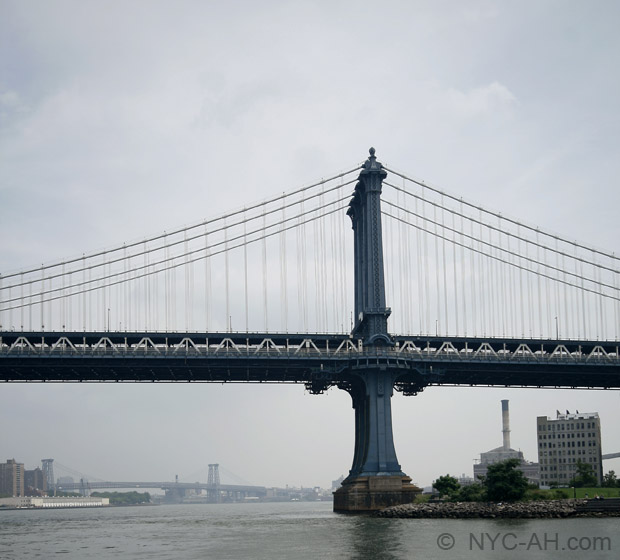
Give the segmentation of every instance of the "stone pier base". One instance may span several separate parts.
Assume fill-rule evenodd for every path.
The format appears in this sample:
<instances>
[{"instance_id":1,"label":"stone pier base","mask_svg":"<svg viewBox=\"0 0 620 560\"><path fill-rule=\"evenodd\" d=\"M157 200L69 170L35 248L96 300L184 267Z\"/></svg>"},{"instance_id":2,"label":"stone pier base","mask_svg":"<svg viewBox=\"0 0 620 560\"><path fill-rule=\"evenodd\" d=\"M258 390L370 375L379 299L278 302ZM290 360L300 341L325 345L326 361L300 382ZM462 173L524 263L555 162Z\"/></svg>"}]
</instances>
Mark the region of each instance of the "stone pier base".
<instances>
[{"instance_id":1,"label":"stone pier base","mask_svg":"<svg viewBox=\"0 0 620 560\"><path fill-rule=\"evenodd\" d=\"M368 476L358 477L344 482L342 486L334 492L334 512L367 512L380 510L392 506L412 503L421 489L411 483L411 478L407 476Z\"/></svg>"}]
</instances>

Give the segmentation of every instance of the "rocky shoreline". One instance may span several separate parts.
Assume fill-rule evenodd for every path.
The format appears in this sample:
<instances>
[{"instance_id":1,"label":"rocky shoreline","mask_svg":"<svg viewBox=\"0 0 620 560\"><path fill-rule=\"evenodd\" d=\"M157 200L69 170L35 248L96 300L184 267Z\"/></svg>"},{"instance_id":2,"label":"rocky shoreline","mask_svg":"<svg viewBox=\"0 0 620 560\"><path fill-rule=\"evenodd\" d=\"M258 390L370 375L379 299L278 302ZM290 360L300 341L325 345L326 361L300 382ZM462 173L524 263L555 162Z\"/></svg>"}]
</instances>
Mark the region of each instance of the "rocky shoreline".
<instances>
[{"instance_id":1,"label":"rocky shoreline","mask_svg":"<svg viewBox=\"0 0 620 560\"><path fill-rule=\"evenodd\" d=\"M393 506L380 511L376 515L380 517L397 518L443 518L448 519L491 518L557 518L580 517L620 517L620 511L607 511L603 512L589 511L580 511L589 501L584 499L576 500L559 500L504 503L458 502L434 502Z\"/></svg>"}]
</instances>

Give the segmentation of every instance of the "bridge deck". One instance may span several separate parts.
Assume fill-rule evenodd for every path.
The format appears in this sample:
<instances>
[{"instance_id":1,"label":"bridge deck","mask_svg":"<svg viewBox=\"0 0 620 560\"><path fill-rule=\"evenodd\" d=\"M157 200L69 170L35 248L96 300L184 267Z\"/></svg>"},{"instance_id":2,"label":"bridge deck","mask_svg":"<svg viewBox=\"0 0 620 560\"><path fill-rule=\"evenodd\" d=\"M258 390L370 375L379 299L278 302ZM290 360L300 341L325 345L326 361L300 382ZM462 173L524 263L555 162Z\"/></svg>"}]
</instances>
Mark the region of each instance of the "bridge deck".
<instances>
[{"instance_id":1,"label":"bridge deck","mask_svg":"<svg viewBox=\"0 0 620 560\"><path fill-rule=\"evenodd\" d=\"M620 360L619 343L614 341L593 341L451 337L395 336L392 347L365 347L362 342L347 335L310 334L218 333L128 333L94 332L85 333L1 332L0 337L0 382L213 382L304 383L314 392L320 392L331 385L349 382L354 370L373 368L390 369L397 375L396 389L414 393L427 385L468 385L558 387L620 388Z\"/></svg>"}]
</instances>

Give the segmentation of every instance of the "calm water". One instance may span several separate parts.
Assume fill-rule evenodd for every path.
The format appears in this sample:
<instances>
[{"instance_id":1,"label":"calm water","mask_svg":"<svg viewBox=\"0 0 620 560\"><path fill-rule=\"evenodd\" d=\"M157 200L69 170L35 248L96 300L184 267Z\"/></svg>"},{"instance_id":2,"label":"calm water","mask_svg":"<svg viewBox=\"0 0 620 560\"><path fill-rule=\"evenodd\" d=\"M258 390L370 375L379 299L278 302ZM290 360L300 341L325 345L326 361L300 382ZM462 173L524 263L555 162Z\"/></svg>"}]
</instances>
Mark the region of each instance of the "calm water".
<instances>
[{"instance_id":1,"label":"calm water","mask_svg":"<svg viewBox=\"0 0 620 560\"><path fill-rule=\"evenodd\" d=\"M620 555L620 519L532 520L502 521L474 520L406 520L338 515L331 512L332 503L295 503L268 504L192 505L35 511L0 511L0 559L62 558L67 559L246 559L367 559L388 560L420 558L425 560L440 559L506 558L619 559Z\"/></svg>"}]
</instances>

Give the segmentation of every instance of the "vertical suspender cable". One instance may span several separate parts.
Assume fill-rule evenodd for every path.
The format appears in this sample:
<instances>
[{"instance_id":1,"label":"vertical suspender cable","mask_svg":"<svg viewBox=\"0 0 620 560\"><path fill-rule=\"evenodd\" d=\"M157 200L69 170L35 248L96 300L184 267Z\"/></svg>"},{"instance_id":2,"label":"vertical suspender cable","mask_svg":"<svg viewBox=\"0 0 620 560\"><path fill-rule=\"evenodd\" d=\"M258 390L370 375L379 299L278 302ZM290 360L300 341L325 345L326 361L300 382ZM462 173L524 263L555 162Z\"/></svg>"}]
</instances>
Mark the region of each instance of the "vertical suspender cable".
<instances>
[{"instance_id":1,"label":"vertical suspender cable","mask_svg":"<svg viewBox=\"0 0 620 560\"><path fill-rule=\"evenodd\" d=\"M385 243L385 253L384 251L385 265L384 267L385 275L386 301L389 306L393 301L394 285L394 275L392 267L392 261L391 257L393 240L392 242L392 220L385 219L383 223L383 231Z\"/></svg>"},{"instance_id":2,"label":"vertical suspender cable","mask_svg":"<svg viewBox=\"0 0 620 560\"><path fill-rule=\"evenodd\" d=\"M502 261L499 265L501 298L500 305L502 321L502 336L506 337L507 326L509 327L509 294L507 286L506 276L507 274L506 267ZM497 254L501 260L503 256L502 239L502 231L500 226L499 239L499 248ZM501 227L501 218L499 224Z\"/></svg>"},{"instance_id":3,"label":"vertical suspender cable","mask_svg":"<svg viewBox=\"0 0 620 560\"><path fill-rule=\"evenodd\" d=\"M231 332L230 302L229 277L229 263L228 240L228 232L225 217L223 222L224 234L224 246L225 268L225 323L227 332Z\"/></svg>"},{"instance_id":4,"label":"vertical suspender cable","mask_svg":"<svg viewBox=\"0 0 620 560\"><path fill-rule=\"evenodd\" d=\"M205 225L204 241L205 245L205 290L204 294L205 300L205 331L208 333L211 327L211 301L212 303L211 294L211 259L209 254L208 235L207 226Z\"/></svg>"},{"instance_id":5,"label":"vertical suspender cable","mask_svg":"<svg viewBox=\"0 0 620 560\"><path fill-rule=\"evenodd\" d=\"M23 276L23 272L20 277L21 278L20 295L20 330L23 331L24 329L24 291ZM63 265L63 269L62 284L63 288L61 292L63 296L63 312L64 310L64 263Z\"/></svg>"},{"instance_id":6,"label":"vertical suspender cable","mask_svg":"<svg viewBox=\"0 0 620 560\"><path fill-rule=\"evenodd\" d=\"M325 231L326 224L325 213L325 209L323 208L324 192L324 183L321 186L321 194L319 198L319 203L321 208L320 213L319 226L321 254L322 260L322 270L321 279L323 290L323 296L321 302L323 309L324 325L323 332L328 332L330 324L329 321L329 311L330 307L328 304L328 271L327 269L328 255Z\"/></svg>"},{"instance_id":7,"label":"vertical suspender cable","mask_svg":"<svg viewBox=\"0 0 620 560\"><path fill-rule=\"evenodd\" d=\"M314 301L315 323L314 329L318 332L323 331L322 320L322 282L320 269L322 264L320 251L321 249L318 229L320 229L316 219L312 223L312 234L313 244L312 249L313 253L314 285ZM314 217L316 217L317 211L316 209L314 212Z\"/></svg>"},{"instance_id":8,"label":"vertical suspender cable","mask_svg":"<svg viewBox=\"0 0 620 560\"><path fill-rule=\"evenodd\" d=\"M542 278L540 274L541 268L540 246L539 241L539 233L537 229L536 234L536 244L537 242L536 250L537 272L538 296L538 319L539 325L540 338L543 338L543 317L542 315L543 311L542 291L541 284Z\"/></svg>"},{"instance_id":9,"label":"vertical suspender cable","mask_svg":"<svg viewBox=\"0 0 620 560\"><path fill-rule=\"evenodd\" d=\"M479 228L478 249L480 252L478 255L479 272L480 280L480 299L482 323L481 325L482 329L482 335L486 337L487 326L488 320L486 310L487 302L490 298L490 294L486 288L486 279L488 270L488 266L486 266L487 260L482 254L483 227L482 222L482 211L479 211L480 217L479 221L480 223Z\"/></svg>"},{"instance_id":10,"label":"vertical suspender cable","mask_svg":"<svg viewBox=\"0 0 620 560\"><path fill-rule=\"evenodd\" d=\"M164 297L165 319L165 328L166 332L169 332L170 326L170 291L171 293L170 278L171 272L168 270L164 270ZM167 245L167 237L164 233L164 256L167 263L169 256L169 249ZM206 238L205 243L206 245Z\"/></svg>"},{"instance_id":11,"label":"vertical suspender cable","mask_svg":"<svg viewBox=\"0 0 620 560\"><path fill-rule=\"evenodd\" d=\"M428 228L426 220L426 203L423 196L422 198L422 221L423 229L422 233L423 237L423 260L424 268L423 272L424 280L424 289L425 297L424 301L425 311L425 334L431 334L431 321L430 317L431 311L431 304L429 280L430 270L428 252Z\"/></svg>"},{"instance_id":12,"label":"vertical suspender cable","mask_svg":"<svg viewBox=\"0 0 620 560\"><path fill-rule=\"evenodd\" d=\"M574 337L574 329L573 325L574 319L574 315L572 311L572 298L570 298L570 291L569 287L565 284L563 285L564 299L564 309L565 307L564 315L566 318L565 326L566 331L567 329L566 338ZM566 283L567 280L566 265L566 260L565 255L562 255L562 261L563 279Z\"/></svg>"},{"instance_id":13,"label":"vertical suspender cable","mask_svg":"<svg viewBox=\"0 0 620 560\"><path fill-rule=\"evenodd\" d=\"M418 287L418 301L419 331L420 335L424 335L423 322L423 304L424 300L422 270L421 254L422 250L421 245L421 240L422 232L419 226L418 209L418 200L416 197L415 202L415 210L416 218L415 216L416 228L416 247Z\"/></svg>"},{"instance_id":14,"label":"vertical suspender cable","mask_svg":"<svg viewBox=\"0 0 620 560\"><path fill-rule=\"evenodd\" d=\"M615 340L618 341L620 334L620 300L616 299L614 308L615 320ZM618 294L618 279L620 275L618 272L613 273L614 282L614 286L616 289L616 297Z\"/></svg>"},{"instance_id":15,"label":"vertical suspender cable","mask_svg":"<svg viewBox=\"0 0 620 560\"><path fill-rule=\"evenodd\" d=\"M127 249L125 245L123 248L123 272L122 297L120 303L122 307L122 319L125 330L128 330L129 327L127 317L128 293L128 287L127 258Z\"/></svg>"},{"instance_id":16,"label":"vertical suspender cable","mask_svg":"<svg viewBox=\"0 0 620 560\"><path fill-rule=\"evenodd\" d=\"M184 240L183 244L185 265L184 266L184 275L185 293L184 297L185 317L185 331L189 333L189 314L190 304L189 300L190 296L190 279L189 260L187 234L187 229L184 232Z\"/></svg>"},{"instance_id":17,"label":"vertical suspender cable","mask_svg":"<svg viewBox=\"0 0 620 560\"><path fill-rule=\"evenodd\" d=\"M300 204L300 223L302 224L300 228L301 248L301 264L302 294L303 322L304 332L308 332L308 306L307 283L306 234L306 227L303 221L304 208L303 199Z\"/></svg>"},{"instance_id":18,"label":"vertical suspender cable","mask_svg":"<svg viewBox=\"0 0 620 560\"><path fill-rule=\"evenodd\" d=\"M603 288L601 284L601 271L600 267L597 267L597 277L594 278L599 282L598 286L599 290L598 291L599 314L600 322L600 339L605 341L606 337L606 331L605 327L606 323L605 307L603 304Z\"/></svg>"},{"instance_id":19,"label":"vertical suspender cable","mask_svg":"<svg viewBox=\"0 0 620 560\"><path fill-rule=\"evenodd\" d=\"M399 305L401 313L401 323L400 332L406 333L406 327L408 324L406 314L406 303L405 288L406 290L405 278L403 272L403 261L404 257L403 248L403 243L404 227L406 227L402 222L398 222L396 226L398 234L397 237L397 244L396 248L397 252L397 268L399 284L399 295L400 301ZM400 203L401 196L398 190L396 194L398 210L398 216L401 220L405 217Z\"/></svg>"},{"instance_id":20,"label":"vertical suspender cable","mask_svg":"<svg viewBox=\"0 0 620 560\"><path fill-rule=\"evenodd\" d=\"M448 318L449 314L448 309L448 287L447 276L446 253L446 241L445 218L444 196L442 192L441 197L442 235L442 239L443 281L444 319L446 336L448 336L449 328L449 323Z\"/></svg>"},{"instance_id":21,"label":"vertical suspender cable","mask_svg":"<svg viewBox=\"0 0 620 560\"><path fill-rule=\"evenodd\" d=\"M526 274L527 285L528 295L527 301L528 313L529 337L533 338L534 334L533 327L534 323L533 314L535 308L532 284L532 271L529 264L528 267L528 271ZM526 255L530 258L530 250L528 242L526 242Z\"/></svg>"},{"instance_id":22,"label":"vertical suspender cable","mask_svg":"<svg viewBox=\"0 0 620 560\"><path fill-rule=\"evenodd\" d=\"M577 288L573 288L574 297L573 300L573 311L575 315L575 324L576 338L579 339L581 338L581 319L579 299L580 294L580 290ZM579 271L579 261L575 258L574 259L574 269L576 276ZM577 249L575 246L575 257L577 257Z\"/></svg>"},{"instance_id":23,"label":"vertical suspender cable","mask_svg":"<svg viewBox=\"0 0 620 560\"><path fill-rule=\"evenodd\" d=\"M489 280L488 285L490 297L489 300L490 305L489 306L490 330L492 336L496 336L500 329L500 320L497 302L499 301L499 294L498 277L496 277L495 264L495 260L491 258L494 252L492 247L489 252L489 256L486 260L486 266L489 273ZM488 228L489 243L493 243L494 239L494 234L492 229Z\"/></svg>"},{"instance_id":24,"label":"vertical suspender cable","mask_svg":"<svg viewBox=\"0 0 620 560\"><path fill-rule=\"evenodd\" d=\"M435 256L434 260L435 278L435 288L436 310L436 334L438 337L440 330L439 322L441 317L440 287L439 270L438 226L437 213L437 207L435 204L433 207L434 235L434 242Z\"/></svg>"},{"instance_id":25,"label":"vertical suspender cable","mask_svg":"<svg viewBox=\"0 0 620 560\"><path fill-rule=\"evenodd\" d=\"M343 212L342 215L338 217L338 246L340 251L341 265L340 269L342 273L340 281L341 286L343 307L342 308L343 313L342 322L342 331L346 333L347 329L346 324L348 313L348 301L347 294L350 293L348 289L347 261L345 253L345 245L344 232L346 228L343 222L348 219ZM341 178L341 183L344 181Z\"/></svg>"},{"instance_id":26,"label":"vertical suspender cable","mask_svg":"<svg viewBox=\"0 0 620 560\"><path fill-rule=\"evenodd\" d=\"M37 330L34 328L33 319L33 283L31 282L29 286L29 330Z\"/></svg>"},{"instance_id":27,"label":"vertical suspender cable","mask_svg":"<svg viewBox=\"0 0 620 560\"><path fill-rule=\"evenodd\" d=\"M154 330L160 330L161 326L159 320L160 309L159 284L159 274L156 270L155 266L153 266L153 294L152 298L154 314L153 320L154 322Z\"/></svg>"},{"instance_id":28,"label":"vertical suspender cable","mask_svg":"<svg viewBox=\"0 0 620 560\"><path fill-rule=\"evenodd\" d=\"M297 287L297 305L298 317L300 321L300 324L297 328L301 330L301 325L303 321L303 303L302 280L301 257L301 226L295 227L296 248L296 255ZM301 215L299 218L299 222L301 222Z\"/></svg>"},{"instance_id":29,"label":"vertical suspender cable","mask_svg":"<svg viewBox=\"0 0 620 560\"><path fill-rule=\"evenodd\" d=\"M413 278L412 271L411 237L413 228L403 225L405 237L405 277L403 280L406 284L407 329L406 334L411 334L415 331L413 329L414 317L413 298L412 281ZM404 199L404 207L406 213L407 211L407 201L409 197L405 196ZM405 186L405 181L403 178L403 189Z\"/></svg>"},{"instance_id":30,"label":"vertical suspender cable","mask_svg":"<svg viewBox=\"0 0 620 560\"><path fill-rule=\"evenodd\" d=\"M455 215L453 212L452 217L452 236L453 244L453 274L454 286L455 320L455 335L459 336L460 332L459 325L459 307L458 302L459 298L458 291L457 258L456 232Z\"/></svg>"},{"instance_id":31,"label":"vertical suspender cable","mask_svg":"<svg viewBox=\"0 0 620 560\"><path fill-rule=\"evenodd\" d=\"M331 214L329 218L329 224L328 228L330 233L330 252L331 256L330 260L331 282L332 306L334 315L333 332L341 332L341 320L344 307L344 302L341 297L340 278L341 269L340 268L337 236L339 217L335 214ZM329 210L335 210L335 204L333 204Z\"/></svg>"},{"instance_id":32,"label":"vertical suspender cable","mask_svg":"<svg viewBox=\"0 0 620 560\"><path fill-rule=\"evenodd\" d=\"M590 323L590 316L586 313L586 309L585 302L586 293L584 289L583 268L583 263L580 263L581 283L581 299L582 307L583 325L584 339L587 339L590 335L589 327Z\"/></svg>"},{"instance_id":33,"label":"vertical suspender cable","mask_svg":"<svg viewBox=\"0 0 620 560\"><path fill-rule=\"evenodd\" d=\"M282 325L284 329L284 332L288 332L288 295L287 286L288 282L287 273L287 243L286 230L284 221L286 217L285 204L285 200L283 197L282 218L282 222L280 237L280 244L281 252L280 250L281 268L281 281L282 301L281 305L282 313Z\"/></svg>"},{"instance_id":34,"label":"vertical suspender cable","mask_svg":"<svg viewBox=\"0 0 620 560\"><path fill-rule=\"evenodd\" d=\"M268 300L267 277L267 249L266 226L266 210L265 205L263 205L262 226L262 261L263 283L263 302L264 324L265 333L269 331L268 314Z\"/></svg>"},{"instance_id":35,"label":"vertical suspender cable","mask_svg":"<svg viewBox=\"0 0 620 560\"><path fill-rule=\"evenodd\" d=\"M525 337L525 312L524 301L523 278L523 272L520 267L517 271L519 282L520 315L521 327L521 337ZM521 242L519 232L520 234L520 227L521 226L517 225L517 253L521 256ZM521 267L524 259L518 259L518 263ZM527 251L527 243L524 250ZM525 264L527 267L527 260Z\"/></svg>"},{"instance_id":36,"label":"vertical suspender cable","mask_svg":"<svg viewBox=\"0 0 620 560\"><path fill-rule=\"evenodd\" d=\"M460 205L461 217L461 223L460 227L461 237L461 245L459 248L459 252L461 256L461 285L462 289L463 311L463 320L464 336L467 336L467 329L468 321L467 306L466 283L465 256L465 243L464 230L463 207L463 203L462 200Z\"/></svg>"},{"instance_id":37,"label":"vertical suspender cable","mask_svg":"<svg viewBox=\"0 0 620 560\"><path fill-rule=\"evenodd\" d=\"M61 289L60 310L62 329L65 330L66 320L66 307L65 284L65 265L63 262L61 270ZM20 310L21 312L21 319L22 331L23 329L23 284L21 287L22 306ZM23 281L23 274L22 279Z\"/></svg>"},{"instance_id":38,"label":"vertical suspender cable","mask_svg":"<svg viewBox=\"0 0 620 560\"><path fill-rule=\"evenodd\" d=\"M245 315L245 327L246 333L249 332L249 308L248 285L248 261L247 230L246 213L244 209L243 236L244 244L243 242L244 262L244 293Z\"/></svg>"},{"instance_id":39,"label":"vertical suspender cable","mask_svg":"<svg viewBox=\"0 0 620 560\"><path fill-rule=\"evenodd\" d=\"M534 311L535 307L532 283L532 275L533 271L528 264L528 270L525 275L527 282L527 300L529 335L531 339L534 337ZM526 255L529 257L530 253L529 243L526 241L525 246Z\"/></svg>"},{"instance_id":40,"label":"vertical suspender cable","mask_svg":"<svg viewBox=\"0 0 620 560\"><path fill-rule=\"evenodd\" d=\"M510 242L510 235L506 234L506 260L509 262L504 266L507 276L507 296L508 300L507 311L507 321L510 334L511 337L517 337L517 329L515 328L516 320L515 292L513 284L513 268L510 264L512 261Z\"/></svg>"},{"instance_id":41,"label":"vertical suspender cable","mask_svg":"<svg viewBox=\"0 0 620 560\"><path fill-rule=\"evenodd\" d=\"M471 276L470 281L472 297L472 312L473 336L476 337L478 332L477 326L478 324L478 306L476 292L478 288L479 280L476 279L477 270L476 261L479 258L475 251L470 250L470 266ZM474 222L470 219L470 233L472 240L472 244L471 248L475 249L474 234Z\"/></svg>"},{"instance_id":42,"label":"vertical suspender cable","mask_svg":"<svg viewBox=\"0 0 620 560\"><path fill-rule=\"evenodd\" d=\"M556 338L559 333L559 326L560 322L564 319L561 312L561 301L560 292L561 286L559 282L555 281L553 283L555 295L555 314L557 318L556 323ZM556 269L560 269L558 240L556 238L555 243L555 263ZM557 271L554 276L559 280L559 274Z\"/></svg>"}]
</instances>

